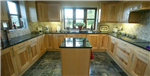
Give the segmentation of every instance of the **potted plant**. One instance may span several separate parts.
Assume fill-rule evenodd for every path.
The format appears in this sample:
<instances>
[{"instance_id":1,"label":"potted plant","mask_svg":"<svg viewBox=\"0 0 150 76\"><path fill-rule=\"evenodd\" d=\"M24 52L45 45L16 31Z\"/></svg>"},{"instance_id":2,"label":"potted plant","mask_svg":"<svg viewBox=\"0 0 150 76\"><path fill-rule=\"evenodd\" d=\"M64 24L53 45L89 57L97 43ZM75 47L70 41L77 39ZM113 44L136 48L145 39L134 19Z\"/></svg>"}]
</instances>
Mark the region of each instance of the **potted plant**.
<instances>
[{"instance_id":1,"label":"potted plant","mask_svg":"<svg viewBox=\"0 0 150 76\"><path fill-rule=\"evenodd\" d=\"M75 23L74 25L76 28L76 25L79 29L80 32L85 25L85 23L83 22L77 22L79 23Z\"/></svg>"}]
</instances>

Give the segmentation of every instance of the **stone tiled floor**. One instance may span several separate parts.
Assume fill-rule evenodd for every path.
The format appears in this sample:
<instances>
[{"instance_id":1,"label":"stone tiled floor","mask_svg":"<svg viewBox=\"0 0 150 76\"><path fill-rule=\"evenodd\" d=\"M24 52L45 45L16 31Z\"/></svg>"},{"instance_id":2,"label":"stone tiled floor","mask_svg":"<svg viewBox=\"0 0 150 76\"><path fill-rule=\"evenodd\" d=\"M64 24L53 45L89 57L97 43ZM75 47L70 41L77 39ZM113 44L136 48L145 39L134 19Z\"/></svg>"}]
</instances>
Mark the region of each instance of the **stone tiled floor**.
<instances>
[{"instance_id":1,"label":"stone tiled floor","mask_svg":"<svg viewBox=\"0 0 150 76\"><path fill-rule=\"evenodd\" d=\"M58 52L54 51L51 51L47 52L38 60L22 75L25 76L62 76L61 73L61 63L60 52L56 51ZM91 59L90 68L90 76L128 76L123 71L113 60L106 52L93 52L93 54L95 58L92 61Z\"/></svg>"}]
</instances>

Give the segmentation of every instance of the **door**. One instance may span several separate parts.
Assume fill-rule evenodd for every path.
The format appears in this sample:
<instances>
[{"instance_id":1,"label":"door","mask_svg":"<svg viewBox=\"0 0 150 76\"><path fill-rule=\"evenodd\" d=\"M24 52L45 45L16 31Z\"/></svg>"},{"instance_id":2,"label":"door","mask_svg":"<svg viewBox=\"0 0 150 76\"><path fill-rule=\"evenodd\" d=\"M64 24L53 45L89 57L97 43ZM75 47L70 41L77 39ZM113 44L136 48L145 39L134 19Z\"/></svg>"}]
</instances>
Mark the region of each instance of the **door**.
<instances>
[{"instance_id":1,"label":"door","mask_svg":"<svg viewBox=\"0 0 150 76\"><path fill-rule=\"evenodd\" d=\"M80 38L87 38L86 34L77 34L77 37Z\"/></svg>"},{"instance_id":2,"label":"door","mask_svg":"<svg viewBox=\"0 0 150 76\"><path fill-rule=\"evenodd\" d=\"M48 47L49 49L53 49L53 46L54 42L53 37L54 34L48 34Z\"/></svg>"},{"instance_id":3,"label":"door","mask_svg":"<svg viewBox=\"0 0 150 76\"><path fill-rule=\"evenodd\" d=\"M48 4L48 8L49 20L51 21L55 21L56 23L56 21L59 22L60 22L60 3L54 3L52 4Z\"/></svg>"},{"instance_id":4,"label":"door","mask_svg":"<svg viewBox=\"0 0 150 76\"><path fill-rule=\"evenodd\" d=\"M99 34L88 34L87 37L88 40L92 46L92 49L99 49Z\"/></svg>"},{"instance_id":5,"label":"door","mask_svg":"<svg viewBox=\"0 0 150 76\"><path fill-rule=\"evenodd\" d=\"M47 12L48 8L47 10L47 4L43 3L39 3L38 1L37 5L37 9L38 19L38 21L44 22L42 21L48 21L48 10Z\"/></svg>"},{"instance_id":6,"label":"door","mask_svg":"<svg viewBox=\"0 0 150 76\"><path fill-rule=\"evenodd\" d=\"M30 55L29 48L26 46L24 46L22 47L17 50L15 50L15 53L17 64L18 69L19 73L20 73L27 68L30 64Z\"/></svg>"},{"instance_id":7,"label":"door","mask_svg":"<svg viewBox=\"0 0 150 76\"><path fill-rule=\"evenodd\" d=\"M54 43L54 49L59 49L59 47L62 42L66 36L65 34L55 34L53 35Z\"/></svg>"},{"instance_id":8,"label":"door","mask_svg":"<svg viewBox=\"0 0 150 76\"><path fill-rule=\"evenodd\" d=\"M106 49L108 40L108 35L103 34L105 35L101 34L99 38L100 38L100 45L99 49Z\"/></svg>"},{"instance_id":9,"label":"door","mask_svg":"<svg viewBox=\"0 0 150 76\"><path fill-rule=\"evenodd\" d=\"M15 60L16 55L14 55L14 51L12 47L8 48L7 48L1 51L1 76L17 76L18 75L18 71L16 63L16 58Z\"/></svg>"},{"instance_id":10,"label":"door","mask_svg":"<svg viewBox=\"0 0 150 76\"><path fill-rule=\"evenodd\" d=\"M9 20L8 17L6 5L6 2L5 1L1 1L1 20Z\"/></svg>"},{"instance_id":11,"label":"door","mask_svg":"<svg viewBox=\"0 0 150 76\"><path fill-rule=\"evenodd\" d=\"M132 61L131 70L132 71L130 71L133 76L149 76L150 74L149 69L150 71L150 65L149 60L150 62L149 55L148 54L150 53L146 52L147 51L137 47L135 47Z\"/></svg>"},{"instance_id":12,"label":"door","mask_svg":"<svg viewBox=\"0 0 150 76\"><path fill-rule=\"evenodd\" d=\"M37 41L36 41L32 43L31 43L29 47L30 47L30 52L31 58L32 60L30 61L33 61L37 59L39 55L38 53L37 46Z\"/></svg>"}]
</instances>

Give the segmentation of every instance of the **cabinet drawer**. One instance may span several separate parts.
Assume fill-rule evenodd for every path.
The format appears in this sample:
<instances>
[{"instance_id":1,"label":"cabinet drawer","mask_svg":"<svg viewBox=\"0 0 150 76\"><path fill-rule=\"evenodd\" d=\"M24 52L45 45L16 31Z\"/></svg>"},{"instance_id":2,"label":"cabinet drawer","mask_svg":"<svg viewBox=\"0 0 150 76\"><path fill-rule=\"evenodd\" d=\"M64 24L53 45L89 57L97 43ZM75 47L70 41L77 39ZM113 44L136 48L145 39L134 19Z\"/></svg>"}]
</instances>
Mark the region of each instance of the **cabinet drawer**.
<instances>
[{"instance_id":1,"label":"cabinet drawer","mask_svg":"<svg viewBox=\"0 0 150 76\"><path fill-rule=\"evenodd\" d=\"M29 40L29 44L33 43L37 41L37 38L34 38Z\"/></svg>"},{"instance_id":2,"label":"cabinet drawer","mask_svg":"<svg viewBox=\"0 0 150 76\"><path fill-rule=\"evenodd\" d=\"M27 46L29 42L28 41L24 41L26 42L23 42L13 46L14 51L16 51Z\"/></svg>"}]
</instances>

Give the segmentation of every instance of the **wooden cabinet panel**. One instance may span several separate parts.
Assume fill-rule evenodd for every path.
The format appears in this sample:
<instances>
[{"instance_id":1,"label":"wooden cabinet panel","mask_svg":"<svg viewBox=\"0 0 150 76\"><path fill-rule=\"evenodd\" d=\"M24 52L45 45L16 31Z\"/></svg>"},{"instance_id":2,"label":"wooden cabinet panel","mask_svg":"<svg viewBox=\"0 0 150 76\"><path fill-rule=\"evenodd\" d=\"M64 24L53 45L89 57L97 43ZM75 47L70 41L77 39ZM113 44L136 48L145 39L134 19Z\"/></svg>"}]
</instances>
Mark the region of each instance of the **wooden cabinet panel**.
<instances>
[{"instance_id":1,"label":"wooden cabinet panel","mask_svg":"<svg viewBox=\"0 0 150 76\"><path fill-rule=\"evenodd\" d=\"M100 38L100 45L99 49L106 49L108 40L108 35L104 34L101 34L99 38Z\"/></svg>"},{"instance_id":2,"label":"wooden cabinet panel","mask_svg":"<svg viewBox=\"0 0 150 76\"><path fill-rule=\"evenodd\" d=\"M107 22L118 22L118 3L110 3L108 4L107 15Z\"/></svg>"},{"instance_id":3,"label":"wooden cabinet panel","mask_svg":"<svg viewBox=\"0 0 150 76\"><path fill-rule=\"evenodd\" d=\"M5 1L1 1L1 20L9 20L8 15L8 14L6 6L6 2Z\"/></svg>"},{"instance_id":4,"label":"wooden cabinet panel","mask_svg":"<svg viewBox=\"0 0 150 76\"><path fill-rule=\"evenodd\" d=\"M110 45L109 43L110 46L109 51L110 55L112 55L113 56L115 49L116 38L115 38L111 36L110 39Z\"/></svg>"},{"instance_id":5,"label":"wooden cabinet panel","mask_svg":"<svg viewBox=\"0 0 150 76\"><path fill-rule=\"evenodd\" d=\"M106 3L101 3L101 13L100 17L101 15L100 22L106 22L107 20L107 15L108 11L107 10L108 4Z\"/></svg>"},{"instance_id":6,"label":"wooden cabinet panel","mask_svg":"<svg viewBox=\"0 0 150 76\"><path fill-rule=\"evenodd\" d=\"M30 64L30 56L29 52L30 54L29 49L27 46L25 46L23 47L18 50L14 50L15 52L15 53L17 64L18 69L19 73L20 73L27 68Z\"/></svg>"},{"instance_id":7,"label":"wooden cabinet panel","mask_svg":"<svg viewBox=\"0 0 150 76\"><path fill-rule=\"evenodd\" d=\"M37 9L38 21L42 22L47 21L49 21L48 17L48 13L47 4L43 3L37 2Z\"/></svg>"},{"instance_id":8,"label":"wooden cabinet panel","mask_svg":"<svg viewBox=\"0 0 150 76\"><path fill-rule=\"evenodd\" d=\"M92 46L92 49L99 49L99 43L100 45L99 40L99 34L89 34L88 33L87 38Z\"/></svg>"},{"instance_id":9,"label":"wooden cabinet panel","mask_svg":"<svg viewBox=\"0 0 150 76\"><path fill-rule=\"evenodd\" d=\"M53 49L53 45L54 47L53 42L54 44L53 34L48 34L48 47L49 49Z\"/></svg>"},{"instance_id":10,"label":"wooden cabinet panel","mask_svg":"<svg viewBox=\"0 0 150 76\"><path fill-rule=\"evenodd\" d=\"M67 36L65 37L72 38L76 38L77 36L77 34L67 34Z\"/></svg>"},{"instance_id":11,"label":"wooden cabinet panel","mask_svg":"<svg viewBox=\"0 0 150 76\"><path fill-rule=\"evenodd\" d=\"M60 21L60 3L54 3L52 4L48 4L48 9L49 21L61 22Z\"/></svg>"},{"instance_id":12,"label":"wooden cabinet panel","mask_svg":"<svg viewBox=\"0 0 150 76\"><path fill-rule=\"evenodd\" d=\"M77 37L80 38L87 38L86 34L77 34Z\"/></svg>"},{"instance_id":13,"label":"wooden cabinet panel","mask_svg":"<svg viewBox=\"0 0 150 76\"><path fill-rule=\"evenodd\" d=\"M150 70L149 65L150 67L149 58L149 53L147 51L137 47L135 47L134 52L134 56L132 62L131 60L132 63L130 71L133 76L146 76L150 75L149 70Z\"/></svg>"},{"instance_id":14,"label":"wooden cabinet panel","mask_svg":"<svg viewBox=\"0 0 150 76\"><path fill-rule=\"evenodd\" d=\"M111 40L109 35L108 37L107 46L106 50L109 51L110 47L110 42Z\"/></svg>"},{"instance_id":15,"label":"wooden cabinet panel","mask_svg":"<svg viewBox=\"0 0 150 76\"><path fill-rule=\"evenodd\" d=\"M1 76L17 76L18 75L17 64L16 66L16 61L13 48L11 47L9 48L7 48L1 51Z\"/></svg>"},{"instance_id":16,"label":"wooden cabinet panel","mask_svg":"<svg viewBox=\"0 0 150 76\"><path fill-rule=\"evenodd\" d=\"M53 35L54 43L54 49L59 49L59 47L62 42L66 36L65 34L55 34Z\"/></svg>"},{"instance_id":17,"label":"wooden cabinet panel","mask_svg":"<svg viewBox=\"0 0 150 76\"><path fill-rule=\"evenodd\" d=\"M30 53L31 61L35 61L38 57L39 56L38 45L37 47L38 43L37 45L37 40L33 42L32 42L29 47L30 47L30 52L29 50Z\"/></svg>"}]
</instances>

